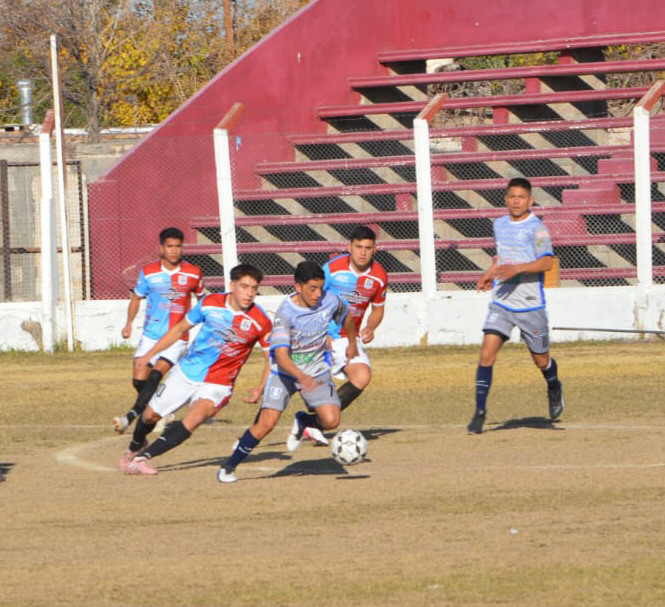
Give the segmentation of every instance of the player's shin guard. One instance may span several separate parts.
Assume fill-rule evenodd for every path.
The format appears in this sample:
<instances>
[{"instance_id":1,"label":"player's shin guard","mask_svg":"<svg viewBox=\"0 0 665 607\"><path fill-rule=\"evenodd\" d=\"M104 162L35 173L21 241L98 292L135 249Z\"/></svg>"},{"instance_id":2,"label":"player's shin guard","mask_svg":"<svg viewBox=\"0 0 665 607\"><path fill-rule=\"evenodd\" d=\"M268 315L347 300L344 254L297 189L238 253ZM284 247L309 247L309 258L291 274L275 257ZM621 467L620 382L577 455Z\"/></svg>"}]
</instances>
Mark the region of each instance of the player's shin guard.
<instances>
[{"instance_id":1,"label":"player's shin guard","mask_svg":"<svg viewBox=\"0 0 665 607\"><path fill-rule=\"evenodd\" d=\"M558 368L555 359L550 357L548 364L546 368L541 371L549 387L550 386L555 386L559 383L558 376Z\"/></svg>"},{"instance_id":2,"label":"player's shin guard","mask_svg":"<svg viewBox=\"0 0 665 607\"><path fill-rule=\"evenodd\" d=\"M138 395L134 405L131 410L127 412L126 416L129 422L140 416L143 411L146 407L157 388L163 376L162 372L153 368L149 374L147 380L143 381L143 386Z\"/></svg>"},{"instance_id":3,"label":"player's shin guard","mask_svg":"<svg viewBox=\"0 0 665 607\"><path fill-rule=\"evenodd\" d=\"M337 390L341 405L341 410L345 410L362 392L363 390L358 388L349 381L348 381L341 386Z\"/></svg>"},{"instance_id":4,"label":"player's shin guard","mask_svg":"<svg viewBox=\"0 0 665 607\"><path fill-rule=\"evenodd\" d=\"M140 416L135 427L132 439L129 445L129 450L134 453L140 451L144 444L147 436L155 427L156 423L148 423L144 422L143 418Z\"/></svg>"},{"instance_id":5,"label":"player's shin guard","mask_svg":"<svg viewBox=\"0 0 665 607\"><path fill-rule=\"evenodd\" d=\"M173 422L167 426L163 434L159 437L148 447L143 451L142 455L146 457L151 458L161 455L166 452L184 442L191 436L191 432L186 428L182 422L178 420Z\"/></svg>"},{"instance_id":6,"label":"player's shin guard","mask_svg":"<svg viewBox=\"0 0 665 607\"><path fill-rule=\"evenodd\" d=\"M260 441L252 435L248 428L238 441L237 445L232 454L224 464L223 467L229 470L235 469L251 452L259 443Z\"/></svg>"},{"instance_id":7,"label":"player's shin guard","mask_svg":"<svg viewBox=\"0 0 665 607\"><path fill-rule=\"evenodd\" d=\"M476 375L475 391L476 399L476 411L480 411L484 412L486 409L486 401L491 387L493 367L491 366L484 366L478 365Z\"/></svg>"}]
</instances>

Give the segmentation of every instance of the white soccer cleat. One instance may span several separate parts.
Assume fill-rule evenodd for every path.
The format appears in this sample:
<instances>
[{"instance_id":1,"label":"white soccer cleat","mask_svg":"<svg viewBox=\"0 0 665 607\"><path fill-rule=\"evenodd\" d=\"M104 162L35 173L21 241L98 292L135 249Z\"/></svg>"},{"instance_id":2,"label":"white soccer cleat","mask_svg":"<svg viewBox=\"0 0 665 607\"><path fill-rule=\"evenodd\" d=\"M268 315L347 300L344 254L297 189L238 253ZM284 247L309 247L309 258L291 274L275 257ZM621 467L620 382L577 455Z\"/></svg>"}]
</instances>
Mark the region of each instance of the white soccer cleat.
<instances>
[{"instance_id":1,"label":"white soccer cleat","mask_svg":"<svg viewBox=\"0 0 665 607\"><path fill-rule=\"evenodd\" d=\"M217 478L219 482L224 483L233 483L237 481L237 478L234 473L234 469L227 469L221 466L217 474Z\"/></svg>"},{"instance_id":2,"label":"white soccer cleat","mask_svg":"<svg viewBox=\"0 0 665 607\"><path fill-rule=\"evenodd\" d=\"M307 427L302 431L303 438L307 438L313 442L315 446L328 446L329 442L322 432L322 431L315 427Z\"/></svg>"},{"instance_id":3,"label":"white soccer cleat","mask_svg":"<svg viewBox=\"0 0 665 607\"><path fill-rule=\"evenodd\" d=\"M119 434L123 434L130 424L129 421L125 415L117 417L113 417L114 431Z\"/></svg>"},{"instance_id":4,"label":"white soccer cleat","mask_svg":"<svg viewBox=\"0 0 665 607\"><path fill-rule=\"evenodd\" d=\"M293 452L297 450L301 443L303 438L303 431L300 426L297 417L294 421L286 442L286 447L289 452Z\"/></svg>"}]
</instances>

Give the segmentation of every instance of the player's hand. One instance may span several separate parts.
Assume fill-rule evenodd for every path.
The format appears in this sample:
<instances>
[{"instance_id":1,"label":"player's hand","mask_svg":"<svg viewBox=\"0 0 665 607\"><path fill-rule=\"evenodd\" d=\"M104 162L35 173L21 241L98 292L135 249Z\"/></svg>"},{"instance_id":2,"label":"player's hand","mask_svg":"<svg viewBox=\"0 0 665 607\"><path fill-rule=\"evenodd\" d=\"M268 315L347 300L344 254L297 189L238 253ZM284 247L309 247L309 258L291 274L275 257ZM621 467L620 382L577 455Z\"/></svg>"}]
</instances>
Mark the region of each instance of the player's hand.
<instances>
[{"instance_id":1,"label":"player's hand","mask_svg":"<svg viewBox=\"0 0 665 607\"><path fill-rule=\"evenodd\" d=\"M484 291L489 290L492 286L493 279L493 275L487 274L489 273L484 273L478 280L475 288L479 291Z\"/></svg>"},{"instance_id":2,"label":"player's hand","mask_svg":"<svg viewBox=\"0 0 665 607\"><path fill-rule=\"evenodd\" d=\"M124 339L128 339L130 337L131 333L131 328L132 330L131 324L127 324L121 331L121 334Z\"/></svg>"},{"instance_id":3,"label":"player's hand","mask_svg":"<svg viewBox=\"0 0 665 607\"><path fill-rule=\"evenodd\" d=\"M316 379L308 375L305 375L303 378L298 380L300 384L302 390L308 392L312 392L316 390L317 384Z\"/></svg>"},{"instance_id":4,"label":"player's hand","mask_svg":"<svg viewBox=\"0 0 665 607\"><path fill-rule=\"evenodd\" d=\"M372 328L365 326L360 332L360 336L362 343L366 344L371 342L374 338L374 331Z\"/></svg>"},{"instance_id":5,"label":"player's hand","mask_svg":"<svg viewBox=\"0 0 665 607\"><path fill-rule=\"evenodd\" d=\"M519 266L516 264L506 264L500 265L496 268L496 275L502 282L506 282L515 276L519 273Z\"/></svg>"},{"instance_id":6,"label":"player's hand","mask_svg":"<svg viewBox=\"0 0 665 607\"><path fill-rule=\"evenodd\" d=\"M243 397L243 401L247 403L257 403L263 391L260 387L258 387L248 391L247 396Z\"/></svg>"},{"instance_id":7,"label":"player's hand","mask_svg":"<svg viewBox=\"0 0 665 607\"><path fill-rule=\"evenodd\" d=\"M332 351L332 339L329 334L326 337L326 345L325 343L326 350L331 351Z\"/></svg>"}]
</instances>

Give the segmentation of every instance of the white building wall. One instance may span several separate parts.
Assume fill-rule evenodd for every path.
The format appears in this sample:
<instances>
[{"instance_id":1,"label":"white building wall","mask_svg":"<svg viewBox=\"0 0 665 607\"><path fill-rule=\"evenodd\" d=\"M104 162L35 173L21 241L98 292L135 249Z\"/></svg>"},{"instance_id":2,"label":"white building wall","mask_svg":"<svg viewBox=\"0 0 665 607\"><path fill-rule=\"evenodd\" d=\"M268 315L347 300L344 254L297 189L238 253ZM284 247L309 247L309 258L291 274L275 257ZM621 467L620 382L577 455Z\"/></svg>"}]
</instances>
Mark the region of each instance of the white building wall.
<instances>
[{"instance_id":1,"label":"white building wall","mask_svg":"<svg viewBox=\"0 0 665 607\"><path fill-rule=\"evenodd\" d=\"M423 345L460 345L479 344L482 337L481 329L490 297L489 293L463 292L439 292L434 299L427 301L419 294L389 294L386 305L386 315L371 347L389 347ZM550 326L627 329L665 330L665 286L657 285L644 292L631 287L577 288L552 289L547 291ZM135 345L140 334L144 304L135 322L132 338L127 341L121 338L120 332L125 323L128 301L83 301L77 303L75 308L77 339L85 350L100 350L125 343ZM39 351L38 339L41 303L0 303L0 350ZM583 339L635 339L638 334L582 331L551 331L551 341L556 342ZM282 296L258 297L258 302L269 312L275 312ZM58 310L58 326L64 326L64 312L61 305Z\"/></svg>"}]
</instances>

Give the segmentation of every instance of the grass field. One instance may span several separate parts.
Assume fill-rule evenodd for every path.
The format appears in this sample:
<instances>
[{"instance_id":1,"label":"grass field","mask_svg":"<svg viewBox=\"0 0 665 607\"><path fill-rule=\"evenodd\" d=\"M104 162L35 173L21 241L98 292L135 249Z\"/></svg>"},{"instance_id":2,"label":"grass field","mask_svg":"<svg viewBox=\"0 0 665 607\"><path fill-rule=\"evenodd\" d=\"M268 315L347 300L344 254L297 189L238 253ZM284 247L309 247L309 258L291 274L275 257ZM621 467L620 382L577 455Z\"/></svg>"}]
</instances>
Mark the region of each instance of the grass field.
<instances>
[{"instance_id":1,"label":"grass field","mask_svg":"<svg viewBox=\"0 0 665 607\"><path fill-rule=\"evenodd\" d=\"M0 485L0 604L4 606L305 606L461 606L502 605L611 607L665 605L665 423L662 342L565 344L554 348L566 394L566 408L560 423L548 422L544 382L522 346L506 346L496 365L485 434L469 437L464 430L472 411L477 348L420 348L371 351L375 380L361 399L345 412L342 426L362 429L369 441L368 461L346 469L333 462L327 449L304 444L291 455L283 444L300 399L296 398L277 428L238 469L239 483L221 486L215 479L216 468L255 412L239 398L258 376L261 362L253 355L239 379L235 398L211 425L201 427L188 442L156 460L161 473L153 478L124 476L115 468L129 438L114 436L109 420L132 403L131 352L44 355L12 353L0 355L3 397L0 412L0 466L8 470L8 481Z\"/></svg>"}]
</instances>

